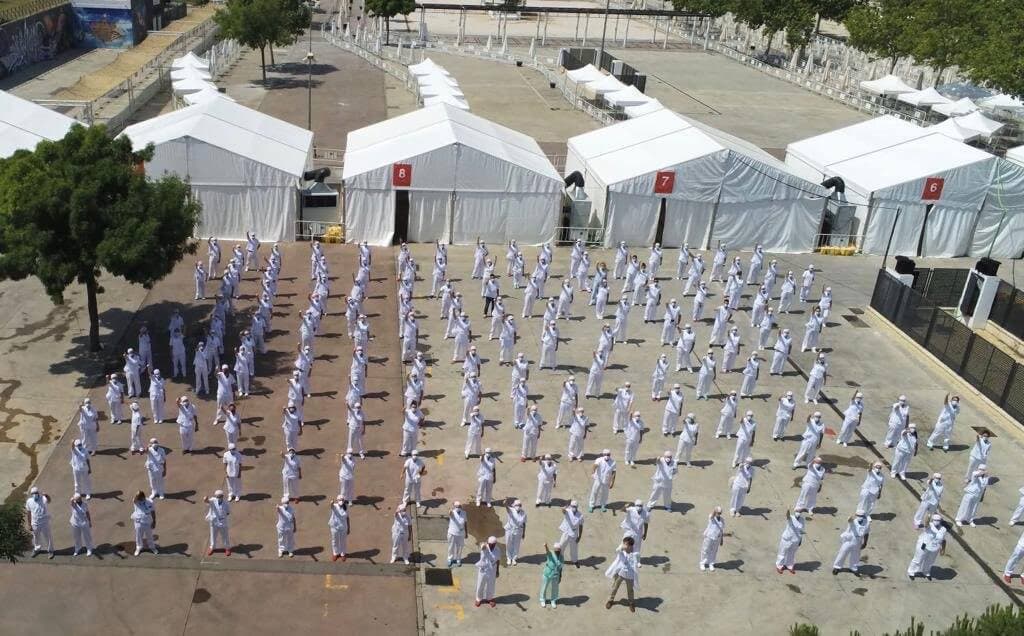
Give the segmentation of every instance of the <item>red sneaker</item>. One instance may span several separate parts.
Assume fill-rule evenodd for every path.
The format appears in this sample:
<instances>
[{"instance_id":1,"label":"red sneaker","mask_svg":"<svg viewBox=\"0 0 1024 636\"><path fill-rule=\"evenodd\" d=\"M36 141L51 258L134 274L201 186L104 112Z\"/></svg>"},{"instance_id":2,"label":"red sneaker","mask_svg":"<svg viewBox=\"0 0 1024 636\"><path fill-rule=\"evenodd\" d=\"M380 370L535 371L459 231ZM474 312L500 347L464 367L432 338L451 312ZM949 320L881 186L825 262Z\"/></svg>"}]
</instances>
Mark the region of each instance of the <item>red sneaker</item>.
<instances>
[{"instance_id":1,"label":"red sneaker","mask_svg":"<svg viewBox=\"0 0 1024 636\"><path fill-rule=\"evenodd\" d=\"M225 556L231 556L232 552L233 551L229 548L225 550Z\"/></svg>"},{"instance_id":2,"label":"red sneaker","mask_svg":"<svg viewBox=\"0 0 1024 636\"><path fill-rule=\"evenodd\" d=\"M341 555L341 561L344 562L347 560L347 555Z\"/></svg>"},{"instance_id":3,"label":"red sneaker","mask_svg":"<svg viewBox=\"0 0 1024 636\"><path fill-rule=\"evenodd\" d=\"M206 555L208 556L212 556L214 552L215 551L211 548L207 551Z\"/></svg>"},{"instance_id":4,"label":"red sneaker","mask_svg":"<svg viewBox=\"0 0 1024 636\"><path fill-rule=\"evenodd\" d=\"M481 606L481 602L480 600L476 600L474 603L474 606L478 608Z\"/></svg>"},{"instance_id":5,"label":"red sneaker","mask_svg":"<svg viewBox=\"0 0 1024 636\"><path fill-rule=\"evenodd\" d=\"M332 562L336 561L339 559L339 555L336 554L332 556Z\"/></svg>"},{"instance_id":6,"label":"red sneaker","mask_svg":"<svg viewBox=\"0 0 1024 636\"><path fill-rule=\"evenodd\" d=\"M1004 573L1003 577L1002 577L1005 583L1012 583L1012 576Z\"/></svg>"},{"instance_id":7,"label":"red sneaker","mask_svg":"<svg viewBox=\"0 0 1024 636\"><path fill-rule=\"evenodd\" d=\"M489 604L492 608L496 607L496 603L494 599L490 599L492 600L489 600Z\"/></svg>"},{"instance_id":8,"label":"red sneaker","mask_svg":"<svg viewBox=\"0 0 1024 636\"><path fill-rule=\"evenodd\" d=\"M777 573L781 574L782 573L783 573L784 568L781 566L777 566L776 569Z\"/></svg>"}]
</instances>

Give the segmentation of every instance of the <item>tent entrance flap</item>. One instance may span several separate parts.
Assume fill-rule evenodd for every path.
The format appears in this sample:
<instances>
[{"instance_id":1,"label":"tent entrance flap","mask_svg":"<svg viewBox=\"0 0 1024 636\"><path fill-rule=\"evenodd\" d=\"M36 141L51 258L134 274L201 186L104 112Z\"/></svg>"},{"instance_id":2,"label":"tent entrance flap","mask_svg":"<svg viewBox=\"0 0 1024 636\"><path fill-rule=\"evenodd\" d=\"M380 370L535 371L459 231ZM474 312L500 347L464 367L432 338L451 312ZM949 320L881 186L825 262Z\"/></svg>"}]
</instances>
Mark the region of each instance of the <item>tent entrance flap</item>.
<instances>
[{"instance_id":1,"label":"tent entrance flap","mask_svg":"<svg viewBox=\"0 0 1024 636\"><path fill-rule=\"evenodd\" d=\"M411 190L409 194L409 209L408 242L431 242L438 240L445 242L450 242L451 204L453 193L449 191L429 191Z\"/></svg>"},{"instance_id":2,"label":"tent entrance flap","mask_svg":"<svg viewBox=\"0 0 1024 636\"><path fill-rule=\"evenodd\" d=\"M395 194L394 211L395 216L394 225L394 232L392 244L398 244L406 241L409 232L410 210L410 196L408 190L396 190Z\"/></svg>"},{"instance_id":3,"label":"tent entrance flap","mask_svg":"<svg viewBox=\"0 0 1024 636\"><path fill-rule=\"evenodd\" d=\"M655 235L655 243L662 244L664 240L664 235L666 216L667 199L663 196L660 200L659 210Z\"/></svg>"}]
</instances>

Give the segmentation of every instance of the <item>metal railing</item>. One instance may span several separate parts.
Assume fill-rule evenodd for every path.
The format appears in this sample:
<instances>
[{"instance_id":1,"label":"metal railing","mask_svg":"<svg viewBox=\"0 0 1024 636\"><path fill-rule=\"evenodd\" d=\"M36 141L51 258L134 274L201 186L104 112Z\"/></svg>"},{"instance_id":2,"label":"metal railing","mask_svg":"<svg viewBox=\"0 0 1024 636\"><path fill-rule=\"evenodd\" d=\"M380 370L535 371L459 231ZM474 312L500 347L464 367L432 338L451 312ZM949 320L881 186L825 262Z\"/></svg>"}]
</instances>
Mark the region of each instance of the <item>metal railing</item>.
<instances>
[{"instance_id":1,"label":"metal railing","mask_svg":"<svg viewBox=\"0 0 1024 636\"><path fill-rule=\"evenodd\" d=\"M296 220L296 232L295 236L296 240L306 240L321 239L332 228L336 227L341 228L343 234L344 226L339 222L316 220Z\"/></svg>"},{"instance_id":2,"label":"metal railing","mask_svg":"<svg viewBox=\"0 0 1024 636\"><path fill-rule=\"evenodd\" d=\"M1024 367L1007 354L972 331L951 312L946 310L917 290L904 284L885 270L879 270L870 305L877 312L1019 422L1024 423Z\"/></svg>"},{"instance_id":3,"label":"metal railing","mask_svg":"<svg viewBox=\"0 0 1024 636\"><path fill-rule=\"evenodd\" d=\"M581 227L559 226L555 228L555 238L556 244L563 245L572 243L581 238L586 246L599 246L603 244L603 238L604 232L603 228Z\"/></svg>"},{"instance_id":4,"label":"metal railing","mask_svg":"<svg viewBox=\"0 0 1024 636\"><path fill-rule=\"evenodd\" d=\"M69 0L32 0L29 2L22 3L7 7L0 8L0 24L11 22L54 8L63 4L67 4Z\"/></svg>"}]
</instances>

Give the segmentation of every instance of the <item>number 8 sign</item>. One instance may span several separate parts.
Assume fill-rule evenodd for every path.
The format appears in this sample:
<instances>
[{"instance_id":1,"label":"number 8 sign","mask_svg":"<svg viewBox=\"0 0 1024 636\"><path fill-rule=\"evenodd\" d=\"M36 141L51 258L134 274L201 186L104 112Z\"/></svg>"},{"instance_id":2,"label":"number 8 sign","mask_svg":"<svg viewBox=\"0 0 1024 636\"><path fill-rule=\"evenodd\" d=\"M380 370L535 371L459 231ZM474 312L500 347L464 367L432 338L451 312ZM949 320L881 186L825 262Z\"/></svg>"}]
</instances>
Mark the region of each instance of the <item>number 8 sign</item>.
<instances>
[{"instance_id":1,"label":"number 8 sign","mask_svg":"<svg viewBox=\"0 0 1024 636\"><path fill-rule=\"evenodd\" d=\"M398 163L393 164L392 181L392 185L395 187L407 187L411 186L412 170L412 166L409 164L403 164Z\"/></svg>"},{"instance_id":2,"label":"number 8 sign","mask_svg":"<svg viewBox=\"0 0 1024 636\"><path fill-rule=\"evenodd\" d=\"M675 171L658 171L655 178L654 191L655 194L672 194L674 187L675 176Z\"/></svg>"},{"instance_id":3,"label":"number 8 sign","mask_svg":"<svg viewBox=\"0 0 1024 636\"><path fill-rule=\"evenodd\" d=\"M926 179L923 192L921 198L924 201L937 201L941 199L944 185L944 178L932 177Z\"/></svg>"}]
</instances>

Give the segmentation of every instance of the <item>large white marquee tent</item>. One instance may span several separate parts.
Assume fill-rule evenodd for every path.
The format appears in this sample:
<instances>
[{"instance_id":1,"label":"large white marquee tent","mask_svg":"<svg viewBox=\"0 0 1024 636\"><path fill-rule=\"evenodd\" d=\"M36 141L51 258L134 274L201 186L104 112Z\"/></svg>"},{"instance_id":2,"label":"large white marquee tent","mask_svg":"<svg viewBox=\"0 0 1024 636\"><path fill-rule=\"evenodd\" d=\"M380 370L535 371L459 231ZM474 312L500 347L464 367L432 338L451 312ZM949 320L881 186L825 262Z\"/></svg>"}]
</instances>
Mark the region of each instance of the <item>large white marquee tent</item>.
<instances>
[{"instance_id":1,"label":"large white marquee tent","mask_svg":"<svg viewBox=\"0 0 1024 636\"><path fill-rule=\"evenodd\" d=\"M398 233L407 222L407 240L422 242L437 240L471 244L478 237L489 242L502 243L512 238L524 244L538 244L552 239L565 183L533 138L446 104L436 104L348 133L344 163L346 239L380 245L390 244L396 233L396 216L406 214L401 203L408 202L407 219L399 217Z\"/></svg>"},{"instance_id":2,"label":"large white marquee tent","mask_svg":"<svg viewBox=\"0 0 1024 636\"><path fill-rule=\"evenodd\" d=\"M704 247L720 241L733 249L749 248L760 242L768 251L803 252L812 250L823 214L827 190L792 174L783 163L755 146L665 109L568 139L567 174L578 171L585 177L585 191L592 201L592 216L605 227L604 242L607 247L622 241L634 246L654 243L660 220L663 228L662 243L668 246L690 245Z\"/></svg>"},{"instance_id":3,"label":"large white marquee tent","mask_svg":"<svg viewBox=\"0 0 1024 636\"><path fill-rule=\"evenodd\" d=\"M214 99L141 122L125 129L124 133L139 150L151 142L155 145L154 157L145 167L147 175L158 177L169 172L189 181L193 192L203 206L200 224L196 229L196 235L238 239L244 238L247 231L255 231L263 241L293 240L299 203L299 186L304 172L311 167L313 133L306 130L225 99Z\"/></svg>"},{"instance_id":4,"label":"large white marquee tent","mask_svg":"<svg viewBox=\"0 0 1024 636\"><path fill-rule=\"evenodd\" d=\"M997 160L994 156L933 131L886 116L790 144L785 162L794 170L812 181L837 176L844 180L846 204L855 207L855 234L864 234L862 249L865 253L883 254L892 234L891 254L944 257L976 254L975 235L998 231L991 222L992 215L980 214L992 191Z\"/></svg>"},{"instance_id":5,"label":"large white marquee tent","mask_svg":"<svg viewBox=\"0 0 1024 636\"><path fill-rule=\"evenodd\" d=\"M0 91L0 158L10 157L19 149L34 150L39 141L46 140L55 141L63 138L75 122L73 119L30 101L22 99L4 91Z\"/></svg>"}]
</instances>

